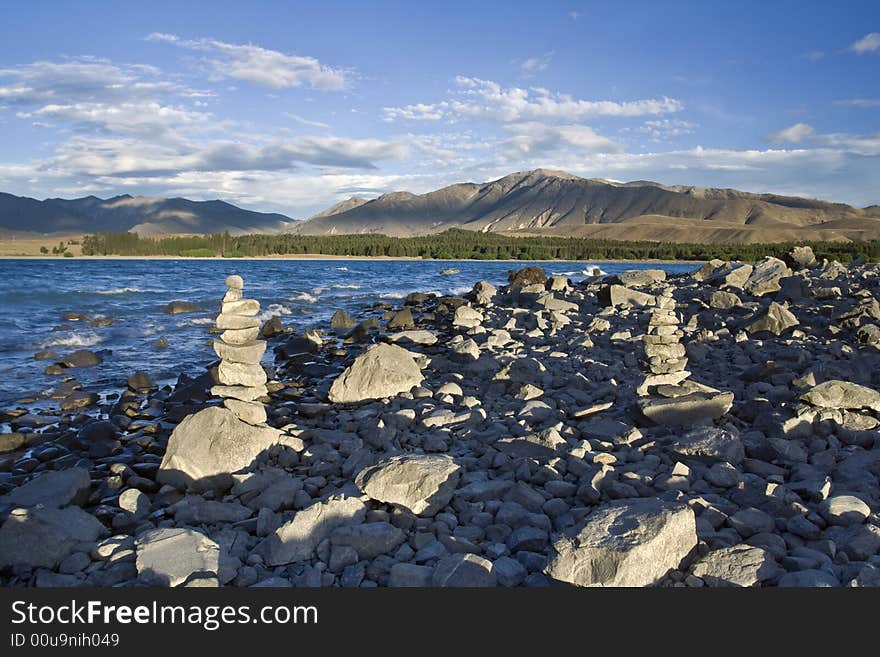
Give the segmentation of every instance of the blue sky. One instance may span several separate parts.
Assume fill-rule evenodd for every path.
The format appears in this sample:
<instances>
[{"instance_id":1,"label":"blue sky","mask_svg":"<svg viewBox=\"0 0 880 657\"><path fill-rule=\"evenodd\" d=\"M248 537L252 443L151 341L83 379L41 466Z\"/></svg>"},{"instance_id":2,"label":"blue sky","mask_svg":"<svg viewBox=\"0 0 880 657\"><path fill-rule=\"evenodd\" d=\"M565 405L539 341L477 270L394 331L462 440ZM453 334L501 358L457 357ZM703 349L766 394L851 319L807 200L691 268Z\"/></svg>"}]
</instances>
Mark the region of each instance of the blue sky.
<instances>
[{"instance_id":1,"label":"blue sky","mask_svg":"<svg viewBox=\"0 0 880 657\"><path fill-rule=\"evenodd\" d=\"M6 5L0 50L0 190L35 197L134 194L226 200L249 208L283 212L299 219L351 195L372 196L395 190L422 192L455 182L488 180L535 167L559 168L588 177L736 188L824 198L861 205L880 203L880 2L614 2L203 2L32 2Z\"/></svg>"}]
</instances>

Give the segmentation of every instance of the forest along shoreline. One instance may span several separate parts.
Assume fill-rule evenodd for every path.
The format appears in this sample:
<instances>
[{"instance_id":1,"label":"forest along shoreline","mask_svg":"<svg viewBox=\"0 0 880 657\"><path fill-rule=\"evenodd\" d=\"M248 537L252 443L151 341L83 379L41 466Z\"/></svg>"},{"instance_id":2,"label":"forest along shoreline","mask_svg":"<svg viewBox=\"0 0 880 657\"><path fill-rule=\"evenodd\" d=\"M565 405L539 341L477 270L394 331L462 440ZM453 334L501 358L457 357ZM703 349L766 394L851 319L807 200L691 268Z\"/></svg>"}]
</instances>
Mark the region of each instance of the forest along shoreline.
<instances>
[{"instance_id":1,"label":"forest along shoreline","mask_svg":"<svg viewBox=\"0 0 880 657\"><path fill-rule=\"evenodd\" d=\"M532 266L513 273L502 288L481 280L464 297L411 293L400 305L374 304L357 320L340 310L323 330L297 334L275 321L260 326L257 302L241 297L249 282L233 276L218 321L217 362L204 375L159 388L147 372L132 373L121 393L88 415L76 408L49 420L13 410L3 414L15 432L0 435L0 584L11 586L227 585L232 586L548 586L553 584L651 586L860 586L880 584L880 265L820 259L809 247L744 263L711 260L694 273L668 276L663 270L636 270L574 282ZM255 365L265 339L274 356L273 368Z\"/></svg>"}]
</instances>

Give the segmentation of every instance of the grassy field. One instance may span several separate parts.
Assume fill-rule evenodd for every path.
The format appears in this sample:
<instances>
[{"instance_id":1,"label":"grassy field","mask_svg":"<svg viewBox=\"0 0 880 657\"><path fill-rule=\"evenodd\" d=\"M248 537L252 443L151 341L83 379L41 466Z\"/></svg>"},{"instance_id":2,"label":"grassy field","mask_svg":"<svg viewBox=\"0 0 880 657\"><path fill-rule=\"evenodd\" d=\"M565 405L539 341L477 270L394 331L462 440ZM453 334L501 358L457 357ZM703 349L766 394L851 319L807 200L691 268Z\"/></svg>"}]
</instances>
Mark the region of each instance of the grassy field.
<instances>
[{"instance_id":1,"label":"grassy field","mask_svg":"<svg viewBox=\"0 0 880 657\"><path fill-rule=\"evenodd\" d=\"M64 257L59 254L52 254L52 249L58 247L59 243L63 241L67 251L71 252L75 257L81 255L82 234L63 238L56 237L36 239L0 239L0 257L27 257L42 256L52 258ZM41 247L45 247L50 252L46 255L40 252ZM68 244L73 240L78 244Z\"/></svg>"}]
</instances>

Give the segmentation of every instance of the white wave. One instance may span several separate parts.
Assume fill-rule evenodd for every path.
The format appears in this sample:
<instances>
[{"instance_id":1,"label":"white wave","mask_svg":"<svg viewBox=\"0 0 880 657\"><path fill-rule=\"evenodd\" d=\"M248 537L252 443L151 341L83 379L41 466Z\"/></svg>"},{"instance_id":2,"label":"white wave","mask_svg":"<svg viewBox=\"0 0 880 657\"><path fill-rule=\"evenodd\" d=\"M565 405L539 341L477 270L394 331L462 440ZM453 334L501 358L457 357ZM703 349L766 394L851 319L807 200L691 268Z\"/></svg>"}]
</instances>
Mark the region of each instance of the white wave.
<instances>
[{"instance_id":1,"label":"white wave","mask_svg":"<svg viewBox=\"0 0 880 657\"><path fill-rule=\"evenodd\" d=\"M86 347L96 345L102 342L102 338L95 332L85 332L83 333L73 333L51 338L42 344L43 348L66 346Z\"/></svg>"},{"instance_id":2,"label":"white wave","mask_svg":"<svg viewBox=\"0 0 880 657\"><path fill-rule=\"evenodd\" d=\"M582 272L569 271L567 272L553 272L553 275L566 276L570 276L578 274Z\"/></svg>"},{"instance_id":3,"label":"white wave","mask_svg":"<svg viewBox=\"0 0 880 657\"><path fill-rule=\"evenodd\" d=\"M292 314L291 309L281 304L271 304L256 316L263 322L267 321L273 317Z\"/></svg>"},{"instance_id":4,"label":"white wave","mask_svg":"<svg viewBox=\"0 0 880 657\"><path fill-rule=\"evenodd\" d=\"M106 290L95 290L94 293L104 295L119 295L129 293L141 292L140 288L134 287L124 287L122 288L114 288Z\"/></svg>"},{"instance_id":5,"label":"white wave","mask_svg":"<svg viewBox=\"0 0 880 657\"><path fill-rule=\"evenodd\" d=\"M381 293L377 295L383 298L394 299L405 299L409 294L405 292L391 291L389 292Z\"/></svg>"},{"instance_id":6,"label":"white wave","mask_svg":"<svg viewBox=\"0 0 880 657\"><path fill-rule=\"evenodd\" d=\"M473 287L469 286L460 286L458 287L454 287L449 289L449 294L455 296L459 296L471 291Z\"/></svg>"},{"instance_id":7,"label":"white wave","mask_svg":"<svg viewBox=\"0 0 880 657\"><path fill-rule=\"evenodd\" d=\"M351 284L337 284L329 286L332 289L351 289L353 290L362 289L363 286L359 285Z\"/></svg>"},{"instance_id":8,"label":"white wave","mask_svg":"<svg viewBox=\"0 0 880 657\"><path fill-rule=\"evenodd\" d=\"M349 271L349 268L347 267L341 266L343 267L339 267L333 268L337 271Z\"/></svg>"},{"instance_id":9,"label":"white wave","mask_svg":"<svg viewBox=\"0 0 880 657\"><path fill-rule=\"evenodd\" d=\"M319 299L315 296L307 292L303 292L293 296L289 300L298 301L302 301L308 303L316 303Z\"/></svg>"},{"instance_id":10,"label":"white wave","mask_svg":"<svg viewBox=\"0 0 880 657\"><path fill-rule=\"evenodd\" d=\"M314 295L319 296L329 288L323 287L316 287L311 290L311 294Z\"/></svg>"},{"instance_id":11,"label":"white wave","mask_svg":"<svg viewBox=\"0 0 880 657\"><path fill-rule=\"evenodd\" d=\"M585 275L598 275L603 276L608 274L598 266L586 266L582 273Z\"/></svg>"},{"instance_id":12,"label":"white wave","mask_svg":"<svg viewBox=\"0 0 880 657\"><path fill-rule=\"evenodd\" d=\"M204 325L212 325L215 323L215 319L211 317L198 317L196 318L190 318L180 322L176 325L179 327L191 326Z\"/></svg>"}]
</instances>

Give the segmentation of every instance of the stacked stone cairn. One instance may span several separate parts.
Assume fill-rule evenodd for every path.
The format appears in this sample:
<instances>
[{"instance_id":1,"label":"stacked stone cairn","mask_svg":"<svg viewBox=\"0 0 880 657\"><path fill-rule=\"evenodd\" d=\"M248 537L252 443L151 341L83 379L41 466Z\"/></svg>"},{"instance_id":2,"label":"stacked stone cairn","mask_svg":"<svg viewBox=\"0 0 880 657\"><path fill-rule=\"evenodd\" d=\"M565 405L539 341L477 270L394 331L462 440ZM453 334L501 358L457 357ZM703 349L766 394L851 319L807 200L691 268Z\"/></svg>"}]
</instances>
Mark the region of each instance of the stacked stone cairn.
<instances>
[{"instance_id":1,"label":"stacked stone cairn","mask_svg":"<svg viewBox=\"0 0 880 657\"><path fill-rule=\"evenodd\" d=\"M218 370L218 385L211 388L212 395L223 398L223 404L241 420L254 425L265 424L267 417L265 407L259 400L268 394L266 386L267 376L260 363L266 349L266 341L258 339L261 323L257 315L261 309L258 300L243 298L243 279L236 274L226 278L227 291L221 303L221 311L216 320L216 328L222 332L213 344L214 350L221 360Z\"/></svg>"},{"instance_id":2,"label":"stacked stone cairn","mask_svg":"<svg viewBox=\"0 0 880 657\"><path fill-rule=\"evenodd\" d=\"M648 371L637 391L638 395L643 398L639 405L646 418L654 423L676 426L686 426L709 423L720 418L731 409L734 398L732 393L726 392L689 380L690 373L686 368L688 361L685 347L681 342L683 333L680 327L680 320L675 311L676 302L670 289L656 296L656 306L652 309L646 333L643 337L644 355L644 365Z\"/></svg>"},{"instance_id":3,"label":"stacked stone cairn","mask_svg":"<svg viewBox=\"0 0 880 657\"><path fill-rule=\"evenodd\" d=\"M651 313L646 333L643 337L645 364L648 371L638 393L644 397L649 386L668 384L675 385L688 378L691 374L685 369L688 360L684 346L681 342L682 332L679 326L679 319L675 311L676 302L669 291L656 297L658 303Z\"/></svg>"}]
</instances>

